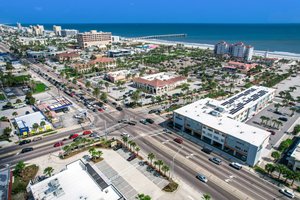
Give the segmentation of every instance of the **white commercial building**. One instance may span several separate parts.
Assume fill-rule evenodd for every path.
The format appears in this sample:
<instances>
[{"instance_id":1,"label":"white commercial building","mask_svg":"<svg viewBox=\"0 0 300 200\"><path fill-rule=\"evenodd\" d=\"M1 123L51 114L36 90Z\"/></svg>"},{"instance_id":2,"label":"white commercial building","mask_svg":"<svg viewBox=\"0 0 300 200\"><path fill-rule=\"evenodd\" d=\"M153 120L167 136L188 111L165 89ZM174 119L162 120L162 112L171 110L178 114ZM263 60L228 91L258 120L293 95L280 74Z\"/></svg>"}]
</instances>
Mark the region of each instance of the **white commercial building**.
<instances>
[{"instance_id":1,"label":"white commercial building","mask_svg":"<svg viewBox=\"0 0 300 200\"><path fill-rule=\"evenodd\" d=\"M232 97L222 101L215 100L209 98L203 99L178 109L174 111L173 118L174 127L207 143L226 152L231 155L235 156L249 165L254 166L259 161L263 151L269 142L270 132L242 123L267 106L274 96L275 90L258 86L254 86Z\"/></svg>"},{"instance_id":2,"label":"white commercial building","mask_svg":"<svg viewBox=\"0 0 300 200\"><path fill-rule=\"evenodd\" d=\"M216 54L218 55L229 54L229 50L230 44L226 43L228 42L223 41L218 43L215 45L214 51L215 53Z\"/></svg>"},{"instance_id":3,"label":"white commercial building","mask_svg":"<svg viewBox=\"0 0 300 200\"><path fill-rule=\"evenodd\" d=\"M76 36L78 34L78 30L72 29L64 29L62 30L61 31L61 36L64 37L69 37Z\"/></svg>"},{"instance_id":4,"label":"white commercial building","mask_svg":"<svg viewBox=\"0 0 300 200\"><path fill-rule=\"evenodd\" d=\"M300 142L298 142L298 144L293 150L290 156L287 160L288 160L288 165L290 165L294 171L300 171Z\"/></svg>"},{"instance_id":5,"label":"white commercial building","mask_svg":"<svg viewBox=\"0 0 300 200\"><path fill-rule=\"evenodd\" d=\"M61 34L61 29L62 31L61 26L59 26L53 25L53 30L55 34L55 35L60 36Z\"/></svg>"},{"instance_id":6,"label":"white commercial building","mask_svg":"<svg viewBox=\"0 0 300 200\"><path fill-rule=\"evenodd\" d=\"M68 164L64 170L46 179L36 183L31 181L27 189L27 190L34 200L54 200L52 199L61 200L89 199L92 200L126 200L123 196L109 181L104 175L97 172L89 163L85 164L80 160Z\"/></svg>"}]
</instances>

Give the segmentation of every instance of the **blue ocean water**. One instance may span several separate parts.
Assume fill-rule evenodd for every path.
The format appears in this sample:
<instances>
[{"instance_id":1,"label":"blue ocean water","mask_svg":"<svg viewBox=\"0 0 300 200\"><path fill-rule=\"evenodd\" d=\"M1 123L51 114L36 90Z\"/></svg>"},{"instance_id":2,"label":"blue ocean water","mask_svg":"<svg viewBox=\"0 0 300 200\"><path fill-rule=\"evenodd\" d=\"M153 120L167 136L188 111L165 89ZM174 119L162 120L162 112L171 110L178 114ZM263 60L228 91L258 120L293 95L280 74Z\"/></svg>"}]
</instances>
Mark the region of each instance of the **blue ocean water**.
<instances>
[{"instance_id":1,"label":"blue ocean water","mask_svg":"<svg viewBox=\"0 0 300 200\"><path fill-rule=\"evenodd\" d=\"M113 35L118 35L126 37L131 37L153 35L164 34L187 33L187 38L169 38L166 40L171 40L197 43L214 44L222 40L232 43L242 41L247 44L254 46L258 50L280 51L285 52L300 53L300 24L55 24L63 26L62 28L79 30L80 32L92 30L105 31L113 32ZM53 23L44 25L46 29L52 29Z\"/></svg>"}]
</instances>

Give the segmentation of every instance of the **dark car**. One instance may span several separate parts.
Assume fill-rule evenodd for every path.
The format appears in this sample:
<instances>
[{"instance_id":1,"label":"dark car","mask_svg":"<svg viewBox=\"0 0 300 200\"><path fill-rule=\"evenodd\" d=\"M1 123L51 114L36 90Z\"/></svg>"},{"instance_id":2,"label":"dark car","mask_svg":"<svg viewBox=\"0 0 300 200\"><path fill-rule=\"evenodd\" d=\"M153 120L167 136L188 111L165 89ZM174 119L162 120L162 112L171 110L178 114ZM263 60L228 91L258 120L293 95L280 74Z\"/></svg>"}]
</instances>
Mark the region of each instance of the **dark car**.
<instances>
[{"instance_id":1,"label":"dark car","mask_svg":"<svg viewBox=\"0 0 300 200\"><path fill-rule=\"evenodd\" d=\"M184 141L180 138L175 138L174 141L180 144L184 143L182 142Z\"/></svg>"},{"instance_id":2,"label":"dark car","mask_svg":"<svg viewBox=\"0 0 300 200\"><path fill-rule=\"evenodd\" d=\"M32 151L33 151L33 147L26 147L28 148L23 148L21 151L21 153L26 153Z\"/></svg>"},{"instance_id":3,"label":"dark car","mask_svg":"<svg viewBox=\"0 0 300 200\"><path fill-rule=\"evenodd\" d=\"M144 119L141 119L140 122L141 123L145 125L149 123Z\"/></svg>"},{"instance_id":4,"label":"dark car","mask_svg":"<svg viewBox=\"0 0 300 200\"><path fill-rule=\"evenodd\" d=\"M280 117L277 119L285 122L289 120L288 119L284 117Z\"/></svg>"},{"instance_id":5,"label":"dark car","mask_svg":"<svg viewBox=\"0 0 300 200\"><path fill-rule=\"evenodd\" d=\"M32 141L29 139L25 140L23 140L19 142L19 145L22 145L30 143Z\"/></svg>"},{"instance_id":6,"label":"dark car","mask_svg":"<svg viewBox=\"0 0 300 200\"><path fill-rule=\"evenodd\" d=\"M147 118L146 121L151 124L155 123L154 122L154 120L149 118Z\"/></svg>"},{"instance_id":7,"label":"dark car","mask_svg":"<svg viewBox=\"0 0 300 200\"><path fill-rule=\"evenodd\" d=\"M116 151L122 148L122 144L120 143L119 143L113 147L113 150Z\"/></svg>"},{"instance_id":8,"label":"dark car","mask_svg":"<svg viewBox=\"0 0 300 200\"><path fill-rule=\"evenodd\" d=\"M280 115L284 115L282 113L278 111L274 111L274 113Z\"/></svg>"},{"instance_id":9,"label":"dark car","mask_svg":"<svg viewBox=\"0 0 300 200\"><path fill-rule=\"evenodd\" d=\"M119 111L122 111L124 109L122 108L118 106L118 107L115 108Z\"/></svg>"},{"instance_id":10,"label":"dark car","mask_svg":"<svg viewBox=\"0 0 300 200\"><path fill-rule=\"evenodd\" d=\"M136 157L135 153L134 155L133 153L127 160L127 161L131 161L135 159Z\"/></svg>"},{"instance_id":11,"label":"dark car","mask_svg":"<svg viewBox=\"0 0 300 200\"><path fill-rule=\"evenodd\" d=\"M64 145L65 144L61 141L57 142L53 145L55 147L59 147Z\"/></svg>"},{"instance_id":12,"label":"dark car","mask_svg":"<svg viewBox=\"0 0 300 200\"><path fill-rule=\"evenodd\" d=\"M213 151L212 150L207 148L203 148L202 151L208 154L209 154Z\"/></svg>"},{"instance_id":13,"label":"dark car","mask_svg":"<svg viewBox=\"0 0 300 200\"><path fill-rule=\"evenodd\" d=\"M275 135L277 133L275 131L271 130L266 130L272 134L270 135Z\"/></svg>"},{"instance_id":14,"label":"dark car","mask_svg":"<svg viewBox=\"0 0 300 200\"><path fill-rule=\"evenodd\" d=\"M132 120L127 123L130 125L136 125L137 123L138 122Z\"/></svg>"},{"instance_id":15,"label":"dark car","mask_svg":"<svg viewBox=\"0 0 300 200\"><path fill-rule=\"evenodd\" d=\"M117 106L117 103L116 102L112 102L112 105Z\"/></svg>"}]
</instances>

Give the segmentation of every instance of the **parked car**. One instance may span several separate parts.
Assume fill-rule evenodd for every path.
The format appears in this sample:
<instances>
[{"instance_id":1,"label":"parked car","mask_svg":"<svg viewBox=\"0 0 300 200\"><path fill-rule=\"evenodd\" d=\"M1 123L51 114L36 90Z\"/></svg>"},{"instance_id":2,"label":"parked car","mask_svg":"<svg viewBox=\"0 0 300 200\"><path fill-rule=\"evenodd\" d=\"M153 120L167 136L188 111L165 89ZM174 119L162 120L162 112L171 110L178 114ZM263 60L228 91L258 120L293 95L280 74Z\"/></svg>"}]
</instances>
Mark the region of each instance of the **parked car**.
<instances>
[{"instance_id":1,"label":"parked car","mask_svg":"<svg viewBox=\"0 0 300 200\"><path fill-rule=\"evenodd\" d=\"M123 109L123 108L119 106L115 108L117 109L115 110L122 111Z\"/></svg>"},{"instance_id":2,"label":"parked car","mask_svg":"<svg viewBox=\"0 0 300 200\"><path fill-rule=\"evenodd\" d=\"M277 133L275 131L271 130L266 130L272 134L270 135L275 135Z\"/></svg>"},{"instance_id":3,"label":"parked car","mask_svg":"<svg viewBox=\"0 0 300 200\"><path fill-rule=\"evenodd\" d=\"M23 140L19 142L19 145L22 145L30 143L32 141L29 139L25 139L27 140Z\"/></svg>"},{"instance_id":4,"label":"parked car","mask_svg":"<svg viewBox=\"0 0 300 200\"><path fill-rule=\"evenodd\" d=\"M238 163L234 162L233 162L229 164L231 165L230 166L234 168L239 170L242 169L242 165Z\"/></svg>"},{"instance_id":5,"label":"parked car","mask_svg":"<svg viewBox=\"0 0 300 200\"><path fill-rule=\"evenodd\" d=\"M154 122L154 120L150 118L146 118L146 121L151 124L155 123Z\"/></svg>"},{"instance_id":6,"label":"parked car","mask_svg":"<svg viewBox=\"0 0 300 200\"><path fill-rule=\"evenodd\" d=\"M220 158L214 157L209 158L210 161L218 165L221 165L222 161Z\"/></svg>"},{"instance_id":7,"label":"parked car","mask_svg":"<svg viewBox=\"0 0 300 200\"><path fill-rule=\"evenodd\" d=\"M41 140L42 140L42 137L40 135L39 137L35 137L31 140L34 142Z\"/></svg>"},{"instance_id":8,"label":"parked car","mask_svg":"<svg viewBox=\"0 0 300 200\"><path fill-rule=\"evenodd\" d=\"M208 154L209 154L213 151L211 149L207 148L203 148L202 151Z\"/></svg>"},{"instance_id":9,"label":"parked car","mask_svg":"<svg viewBox=\"0 0 300 200\"><path fill-rule=\"evenodd\" d=\"M285 122L289 120L288 119L284 117L280 117L277 119Z\"/></svg>"},{"instance_id":10,"label":"parked car","mask_svg":"<svg viewBox=\"0 0 300 200\"><path fill-rule=\"evenodd\" d=\"M23 148L21 151L21 153L26 153L32 151L33 151L33 147L26 147L28 148Z\"/></svg>"},{"instance_id":11,"label":"parked car","mask_svg":"<svg viewBox=\"0 0 300 200\"><path fill-rule=\"evenodd\" d=\"M69 137L69 139L74 139L78 137L80 135L78 134L71 134Z\"/></svg>"},{"instance_id":12,"label":"parked car","mask_svg":"<svg viewBox=\"0 0 300 200\"><path fill-rule=\"evenodd\" d=\"M180 138L175 138L174 141L180 144L184 143L182 142L184 141Z\"/></svg>"},{"instance_id":13,"label":"parked car","mask_svg":"<svg viewBox=\"0 0 300 200\"><path fill-rule=\"evenodd\" d=\"M125 119L118 120L118 123L123 123L127 124L128 122L128 120L126 119Z\"/></svg>"},{"instance_id":14,"label":"parked car","mask_svg":"<svg viewBox=\"0 0 300 200\"><path fill-rule=\"evenodd\" d=\"M113 147L113 150L116 151L122 148L122 144L120 143L119 143Z\"/></svg>"},{"instance_id":15,"label":"parked car","mask_svg":"<svg viewBox=\"0 0 300 200\"><path fill-rule=\"evenodd\" d=\"M130 125L136 125L138 123L136 121L132 120L127 123Z\"/></svg>"},{"instance_id":16,"label":"parked car","mask_svg":"<svg viewBox=\"0 0 300 200\"><path fill-rule=\"evenodd\" d=\"M283 188L279 190L279 192L290 198L295 198L295 193L294 195L293 191L285 189L284 190Z\"/></svg>"},{"instance_id":17,"label":"parked car","mask_svg":"<svg viewBox=\"0 0 300 200\"><path fill-rule=\"evenodd\" d=\"M147 125L149 123L145 120L147 119L141 119L140 122L141 123L145 125Z\"/></svg>"},{"instance_id":18,"label":"parked car","mask_svg":"<svg viewBox=\"0 0 300 200\"><path fill-rule=\"evenodd\" d=\"M112 105L117 106L117 103L116 102L112 102Z\"/></svg>"},{"instance_id":19,"label":"parked car","mask_svg":"<svg viewBox=\"0 0 300 200\"><path fill-rule=\"evenodd\" d=\"M127 157L127 161L131 161L135 159L136 157L135 153L134 155L133 153L128 159Z\"/></svg>"},{"instance_id":20,"label":"parked car","mask_svg":"<svg viewBox=\"0 0 300 200\"><path fill-rule=\"evenodd\" d=\"M122 132L121 135L123 137L128 137L129 138L130 137L129 133Z\"/></svg>"},{"instance_id":21,"label":"parked car","mask_svg":"<svg viewBox=\"0 0 300 200\"><path fill-rule=\"evenodd\" d=\"M206 178L207 177L200 173L196 175L196 178L205 183L209 182L208 181L208 179Z\"/></svg>"},{"instance_id":22,"label":"parked car","mask_svg":"<svg viewBox=\"0 0 300 200\"><path fill-rule=\"evenodd\" d=\"M62 141L58 141L60 142L56 142L54 145L54 147L59 147L64 145Z\"/></svg>"},{"instance_id":23,"label":"parked car","mask_svg":"<svg viewBox=\"0 0 300 200\"><path fill-rule=\"evenodd\" d=\"M87 130L83 132L83 135L88 135L92 133L92 131L88 130Z\"/></svg>"},{"instance_id":24,"label":"parked car","mask_svg":"<svg viewBox=\"0 0 300 200\"><path fill-rule=\"evenodd\" d=\"M278 111L274 111L274 113L279 115L283 115L284 114Z\"/></svg>"}]
</instances>

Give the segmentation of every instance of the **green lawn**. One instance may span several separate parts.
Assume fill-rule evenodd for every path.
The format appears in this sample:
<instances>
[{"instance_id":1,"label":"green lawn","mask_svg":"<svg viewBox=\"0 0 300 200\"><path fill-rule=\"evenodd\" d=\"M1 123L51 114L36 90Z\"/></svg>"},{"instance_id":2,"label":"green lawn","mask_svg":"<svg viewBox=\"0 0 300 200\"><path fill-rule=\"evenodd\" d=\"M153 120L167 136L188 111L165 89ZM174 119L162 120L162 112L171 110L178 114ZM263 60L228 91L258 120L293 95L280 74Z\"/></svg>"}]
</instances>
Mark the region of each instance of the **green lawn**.
<instances>
[{"instance_id":1,"label":"green lawn","mask_svg":"<svg viewBox=\"0 0 300 200\"><path fill-rule=\"evenodd\" d=\"M36 83L34 90L34 93L40 93L45 91L47 87L44 83Z\"/></svg>"},{"instance_id":2,"label":"green lawn","mask_svg":"<svg viewBox=\"0 0 300 200\"><path fill-rule=\"evenodd\" d=\"M0 93L0 100L5 100L5 97L3 93Z\"/></svg>"}]
</instances>

